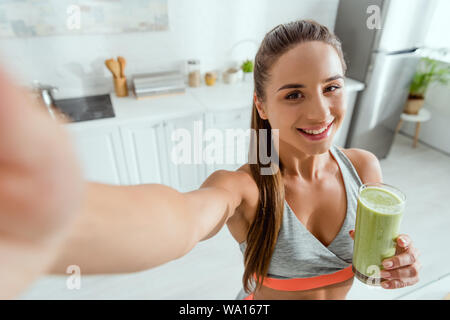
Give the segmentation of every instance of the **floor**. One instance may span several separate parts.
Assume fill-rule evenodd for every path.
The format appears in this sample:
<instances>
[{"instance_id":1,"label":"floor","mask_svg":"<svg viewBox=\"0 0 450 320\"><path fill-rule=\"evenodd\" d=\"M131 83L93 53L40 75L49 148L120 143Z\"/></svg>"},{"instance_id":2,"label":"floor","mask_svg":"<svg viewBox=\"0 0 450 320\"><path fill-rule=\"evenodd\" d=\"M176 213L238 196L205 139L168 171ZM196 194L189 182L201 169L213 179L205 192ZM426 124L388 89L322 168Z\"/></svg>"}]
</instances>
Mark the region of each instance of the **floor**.
<instances>
[{"instance_id":1,"label":"floor","mask_svg":"<svg viewBox=\"0 0 450 320\"><path fill-rule=\"evenodd\" d=\"M419 283L413 286L394 290L367 287L356 280L347 297L349 299L443 299L450 291L450 251L448 247L450 243L450 201L444 201L450 194L450 156L429 147L421 143L413 150L411 138L398 133L388 158L381 160L384 182L399 187L407 195L407 204L400 232L410 235L414 244L421 252L420 260L422 264ZM81 276L81 289L67 289L66 281L70 281L69 276L45 276L38 281L20 298L28 299L234 299L240 289L243 270L242 253L226 227L214 237L197 245L191 252L182 258L144 272L120 275Z\"/></svg>"}]
</instances>

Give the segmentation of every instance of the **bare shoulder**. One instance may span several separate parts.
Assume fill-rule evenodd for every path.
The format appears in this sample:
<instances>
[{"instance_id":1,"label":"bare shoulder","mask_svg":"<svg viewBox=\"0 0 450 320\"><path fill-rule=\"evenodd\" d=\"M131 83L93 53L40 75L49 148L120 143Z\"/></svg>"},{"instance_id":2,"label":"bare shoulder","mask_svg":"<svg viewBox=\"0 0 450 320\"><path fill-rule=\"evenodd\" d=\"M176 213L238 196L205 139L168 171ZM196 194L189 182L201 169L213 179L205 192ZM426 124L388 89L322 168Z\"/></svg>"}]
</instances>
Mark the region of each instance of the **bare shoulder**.
<instances>
[{"instance_id":1,"label":"bare shoulder","mask_svg":"<svg viewBox=\"0 0 450 320\"><path fill-rule=\"evenodd\" d=\"M259 200L259 189L251 173L250 166L248 163L235 170L234 173L236 177L235 182L239 184L238 188L242 191L242 201L235 211L234 215L227 221L227 225L230 232L237 242L241 243L246 240L248 231L257 211Z\"/></svg>"},{"instance_id":2,"label":"bare shoulder","mask_svg":"<svg viewBox=\"0 0 450 320\"><path fill-rule=\"evenodd\" d=\"M257 203L259 196L259 191L258 186L252 175L251 171L250 166L249 164L244 164L239 168L235 171L240 177L241 181L244 185L246 193L247 200L250 202L255 202Z\"/></svg>"},{"instance_id":3,"label":"bare shoulder","mask_svg":"<svg viewBox=\"0 0 450 320\"><path fill-rule=\"evenodd\" d=\"M244 235L254 218L259 202L259 189L251 173L250 164L244 164L235 171L233 171L235 188L240 190L242 200L234 215L227 222L229 229L236 239L241 238L245 239ZM240 233L242 237L239 236Z\"/></svg>"},{"instance_id":4,"label":"bare shoulder","mask_svg":"<svg viewBox=\"0 0 450 320\"><path fill-rule=\"evenodd\" d=\"M378 158L371 152L363 149L355 148L350 148L346 149L338 147L349 159L352 163L356 170L361 180L364 184L369 183L382 182L382 173L380 164Z\"/></svg>"},{"instance_id":5,"label":"bare shoulder","mask_svg":"<svg viewBox=\"0 0 450 320\"><path fill-rule=\"evenodd\" d=\"M200 188L216 187L226 189L231 196L235 199L233 201L235 209L232 215L227 219L226 223L230 232L238 243L245 241L248 230L253 220L258 206L259 192L256 182L254 180L250 170L250 166L248 164L242 166L234 171L223 170L218 170L211 174L204 182Z\"/></svg>"},{"instance_id":6,"label":"bare shoulder","mask_svg":"<svg viewBox=\"0 0 450 320\"><path fill-rule=\"evenodd\" d=\"M232 171L221 169L214 172L208 177L202 185L206 187L212 185L225 188L233 192L243 194L254 191L258 192L257 186L252 176L249 168L244 168L245 165L234 171Z\"/></svg>"},{"instance_id":7,"label":"bare shoulder","mask_svg":"<svg viewBox=\"0 0 450 320\"><path fill-rule=\"evenodd\" d=\"M209 176L204 182L201 187L209 187L211 186L223 188L233 194L241 207L249 203L257 202L259 195L258 187L251 174L249 164L242 166L235 171L231 171L222 169L216 171Z\"/></svg>"}]
</instances>

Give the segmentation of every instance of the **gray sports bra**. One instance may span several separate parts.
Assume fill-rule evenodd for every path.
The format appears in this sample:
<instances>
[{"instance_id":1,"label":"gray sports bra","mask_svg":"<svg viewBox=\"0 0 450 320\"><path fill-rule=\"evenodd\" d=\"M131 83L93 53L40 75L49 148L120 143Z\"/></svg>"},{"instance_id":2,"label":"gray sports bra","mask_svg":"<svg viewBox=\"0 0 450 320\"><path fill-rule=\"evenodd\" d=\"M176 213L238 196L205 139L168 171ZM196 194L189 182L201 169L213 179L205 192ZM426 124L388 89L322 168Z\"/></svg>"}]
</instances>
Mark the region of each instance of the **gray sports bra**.
<instances>
[{"instance_id":1,"label":"gray sports bra","mask_svg":"<svg viewBox=\"0 0 450 320\"><path fill-rule=\"evenodd\" d=\"M269 266L268 277L282 279L313 277L336 272L347 267L352 263L353 247L353 241L349 235L349 230L354 229L355 223L358 191L362 183L352 163L338 147L333 145L330 149L331 154L337 162L341 172L346 190L347 206L347 210L344 222L340 230L334 240L326 247L313 235L309 232L296 216L285 200L284 207L283 218L273 255ZM245 241L239 245L243 254L246 246Z\"/></svg>"}]
</instances>

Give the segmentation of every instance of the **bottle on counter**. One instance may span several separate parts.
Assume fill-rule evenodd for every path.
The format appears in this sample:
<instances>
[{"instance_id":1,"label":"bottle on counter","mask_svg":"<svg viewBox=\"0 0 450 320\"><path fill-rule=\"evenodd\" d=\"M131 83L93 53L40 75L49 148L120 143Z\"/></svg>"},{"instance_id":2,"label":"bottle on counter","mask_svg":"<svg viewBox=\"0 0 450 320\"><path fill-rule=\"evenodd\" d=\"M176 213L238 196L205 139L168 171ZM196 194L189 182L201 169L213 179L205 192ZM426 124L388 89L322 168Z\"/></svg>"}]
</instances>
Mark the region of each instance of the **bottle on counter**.
<instances>
[{"instance_id":1,"label":"bottle on counter","mask_svg":"<svg viewBox=\"0 0 450 320\"><path fill-rule=\"evenodd\" d=\"M192 59L187 61L188 82L189 87L199 87L201 84L200 64L199 60Z\"/></svg>"}]
</instances>

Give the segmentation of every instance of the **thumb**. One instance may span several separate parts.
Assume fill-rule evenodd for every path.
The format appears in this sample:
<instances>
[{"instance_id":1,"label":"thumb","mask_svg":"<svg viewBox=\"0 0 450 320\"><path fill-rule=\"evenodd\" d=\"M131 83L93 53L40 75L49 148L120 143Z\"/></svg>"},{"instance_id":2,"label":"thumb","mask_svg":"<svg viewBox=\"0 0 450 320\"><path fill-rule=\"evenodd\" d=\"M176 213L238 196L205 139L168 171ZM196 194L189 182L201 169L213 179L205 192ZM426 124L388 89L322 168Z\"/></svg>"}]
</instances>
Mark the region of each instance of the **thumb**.
<instances>
[{"instance_id":1,"label":"thumb","mask_svg":"<svg viewBox=\"0 0 450 320\"><path fill-rule=\"evenodd\" d=\"M355 231L354 230L350 230L349 233L350 237L354 240L354 235Z\"/></svg>"},{"instance_id":2,"label":"thumb","mask_svg":"<svg viewBox=\"0 0 450 320\"><path fill-rule=\"evenodd\" d=\"M24 165L33 166L37 159L46 159L48 152L37 146L50 145L50 142L59 139L61 129L57 128L56 123L46 116L39 105L34 101L28 91L14 83L12 77L6 74L6 72L0 68L0 163L5 164Z\"/></svg>"}]
</instances>

